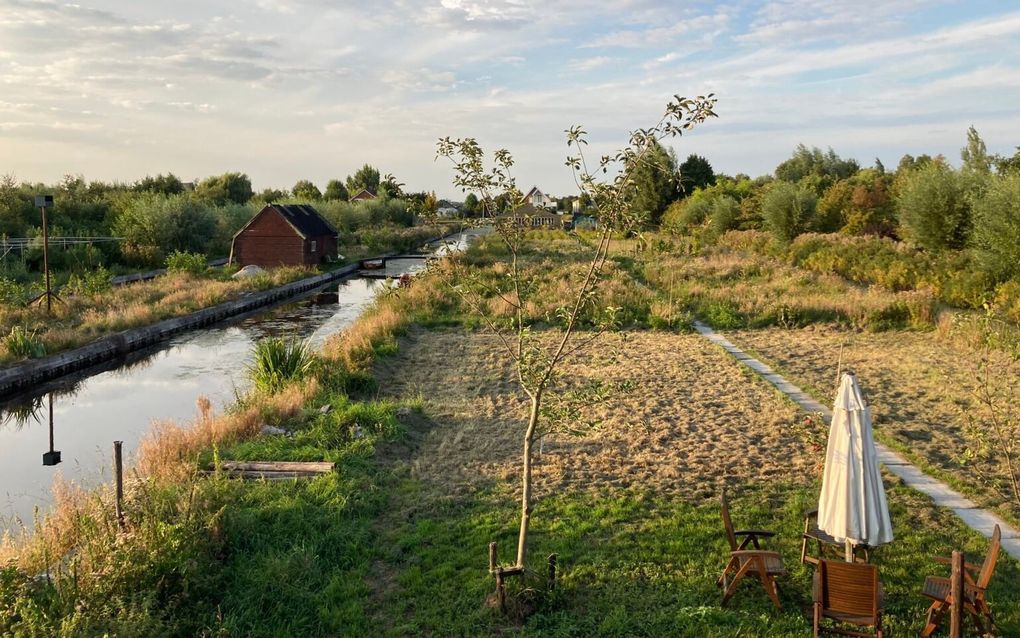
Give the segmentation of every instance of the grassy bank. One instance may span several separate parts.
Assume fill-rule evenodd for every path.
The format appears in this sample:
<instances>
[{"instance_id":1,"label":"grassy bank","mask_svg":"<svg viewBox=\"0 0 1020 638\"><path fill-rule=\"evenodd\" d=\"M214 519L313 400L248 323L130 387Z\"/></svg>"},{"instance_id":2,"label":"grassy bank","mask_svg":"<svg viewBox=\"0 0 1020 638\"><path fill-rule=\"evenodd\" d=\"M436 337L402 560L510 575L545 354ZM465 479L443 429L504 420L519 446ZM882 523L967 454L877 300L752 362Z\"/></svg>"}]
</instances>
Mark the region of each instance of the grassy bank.
<instances>
[{"instance_id":1,"label":"grassy bank","mask_svg":"<svg viewBox=\"0 0 1020 638\"><path fill-rule=\"evenodd\" d=\"M438 273L388 295L317 355L305 373L274 392L255 392L221 415L201 402L194 424L160 424L141 447L138 476L129 481L126 531L118 532L108 494L64 490L55 514L29 540L6 542L0 560L0 633L47 635L275 636L280 635L391 636L572 635L803 636L808 632L809 571L798 563L801 514L818 496L818 451L799 435L802 416L788 401L711 345L679 330L648 330L664 293L633 278L629 266L616 267L609 288L630 330L607 337L597 356L572 358L565 377L621 384L612 400L585 409L601 426L581 436L548 437L534 478L538 497L533 527L532 568L541 571L545 554L559 553L560 585L553 595L536 597L514 590L516 600L530 607L528 616L502 617L483 603L494 585L486 572L486 543L496 540L507 557L516 533L520 405L509 366L493 350L493 338L476 329ZM875 555L887 593L888 626L895 636L917 631L923 619L924 600L918 593L925 573L941 573L930 557L961 547L972 561L985 553L988 543L932 503L888 477L896 541ZM776 614L761 590L749 582L729 608L720 608L714 583L727 558L716 494L728 485L738 526L772 528L791 575L781 582L784 611ZM239 482L199 471L222 460L330 460L338 472L307 481ZM529 248L527 263L536 285L552 294L581 262L567 240L539 239ZM1015 561L1002 558L989 596L1004 636L1020 631L1020 593L1010 586L1020 576ZM486 242L463 261L493 277L501 276L498 249ZM556 309L553 302L527 309L538 323ZM290 436L261 436L263 423L283 428Z\"/></svg>"},{"instance_id":2,"label":"grassy bank","mask_svg":"<svg viewBox=\"0 0 1020 638\"><path fill-rule=\"evenodd\" d=\"M0 365L7 364L29 357L55 353L83 345L101 337L127 329L148 325L164 319L180 316L236 298L245 293L272 288L315 274L313 270L293 267L276 268L251 279L233 280L230 276L236 268L211 268L197 274L182 272L174 273L151 280L108 289L89 294L63 295L62 302L53 302L52 315L47 315L44 304L28 305L0 304L0 336L4 337L0 349ZM35 344L37 348L32 352L21 343L27 340Z\"/></svg>"}]
</instances>

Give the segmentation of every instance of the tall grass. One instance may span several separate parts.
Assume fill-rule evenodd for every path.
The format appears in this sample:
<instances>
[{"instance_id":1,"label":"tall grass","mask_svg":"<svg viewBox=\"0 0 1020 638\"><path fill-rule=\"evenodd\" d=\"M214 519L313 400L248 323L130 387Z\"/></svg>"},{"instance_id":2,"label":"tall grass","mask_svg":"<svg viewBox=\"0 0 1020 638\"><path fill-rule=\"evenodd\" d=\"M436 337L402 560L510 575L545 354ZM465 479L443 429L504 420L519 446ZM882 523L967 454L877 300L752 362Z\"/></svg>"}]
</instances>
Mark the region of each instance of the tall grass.
<instances>
[{"instance_id":1,"label":"tall grass","mask_svg":"<svg viewBox=\"0 0 1020 638\"><path fill-rule=\"evenodd\" d=\"M249 376L256 388L262 392L271 393L281 390L287 383L302 379L310 374L315 362L305 343L298 340L275 337L261 339L255 346L253 360L249 367Z\"/></svg>"},{"instance_id":2,"label":"tall grass","mask_svg":"<svg viewBox=\"0 0 1020 638\"><path fill-rule=\"evenodd\" d=\"M15 326L5 338L3 342L9 354L16 359L35 358L45 356L46 352L45 346L34 331L22 326Z\"/></svg>"}]
</instances>

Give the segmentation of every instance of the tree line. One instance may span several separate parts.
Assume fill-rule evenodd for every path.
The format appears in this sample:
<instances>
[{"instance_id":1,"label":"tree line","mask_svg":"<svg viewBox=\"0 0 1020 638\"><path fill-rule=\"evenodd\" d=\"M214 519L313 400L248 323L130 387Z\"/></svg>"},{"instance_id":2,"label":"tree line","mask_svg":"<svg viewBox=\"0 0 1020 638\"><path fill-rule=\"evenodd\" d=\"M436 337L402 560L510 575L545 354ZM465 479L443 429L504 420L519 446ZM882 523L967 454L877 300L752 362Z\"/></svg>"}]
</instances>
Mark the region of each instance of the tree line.
<instances>
[{"instance_id":1,"label":"tree line","mask_svg":"<svg viewBox=\"0 0 1020 638\"><path fill-rule=\"evenodd\" d=\"M151 266L161 265L168 254L179 251L226 256L232 236L265 202L311 202L343 233L370 227L412 225L416 215L434 211L436 203L435 193L404 193L403 185L391 175L381 175L379 169L367 164L345 178L329 180L322 192L309 180L299 180L291 190L268 188L256 193L247 174L231 171L188 184L172 173L149 176L130 184L87 181L81 176L69 175L57 184L19 182L13 175L0 176L0 236L41 239L41 216L34 204L35 195L52 194L56 201L49 213L50 235L77 237L121 237L124 241L77 246L69 250L53 251L52 270L82 270L100 265ZM41 241L36 241L24 255L10 254L0 262L4 277L26 281L42 269ZM348 198L364 189L376 195L376 200L351 204Z\"/></svg>"}]
</instances>

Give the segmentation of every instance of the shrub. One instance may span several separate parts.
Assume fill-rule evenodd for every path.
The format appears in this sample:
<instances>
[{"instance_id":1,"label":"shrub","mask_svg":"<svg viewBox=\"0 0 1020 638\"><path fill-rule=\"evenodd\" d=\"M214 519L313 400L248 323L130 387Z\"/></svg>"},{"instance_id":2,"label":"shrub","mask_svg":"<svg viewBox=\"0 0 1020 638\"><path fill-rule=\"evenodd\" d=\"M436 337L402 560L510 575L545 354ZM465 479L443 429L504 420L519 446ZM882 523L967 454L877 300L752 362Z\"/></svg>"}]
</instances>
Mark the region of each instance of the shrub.
<instances>
[{"instance_id":1,"label":"shrub","mask_svg":"<svg viewBox=\"0 0 1020 638\"><path fill-rule=\"evenodd\" d=\"M23 305L27 299L27 291L24 286L13 280L6 277L0 277L0 303L11 305Z\"/></svg>"},{"instance_id":2,"label":"shrub","mask_svg":"<svg viewBox=\"0 0 1020 638\"><path fill-rule=\"evenodd\" d=\"M255 346L253 360L249 368L249 375L256 388L263 392L272 393L279 391L288 382L303 378L311 373L314 363L314 359L303 342L272 337L260 340Z\"/></svg>"},{"instance_id":3,"label":"shrub","mask_svg":"<svg viewBox=\"0 0 1020 638\"><path fill-rule=\"evenodd\" d=\"M150 264L157 263L167 251L204 251L216 232L216 221L209 206L187 195L164 196L151 194L137 196L116 219L113 227L115 234L125 237L123 249L126 256L135 256L148 259Z\"/></svg>"},{"instance_id":4,"label":"shrub","mask_svg":"<svg viewBox=\"0 0 1020 638\"><path fill-rule=\"evenodd\" d=\"M65 288L68 292L78 295L85 296L94 295L111 289L111 276L109 271L104 266L99 266L98 268L86 271L81 274L71 274Z\"/></svg>"},{"instance_id":5,"label":"shrub","mask_svg":"<svg viewBox=\"0 0 1020 638\"><path fill-rule=\"evenodd\" d=\"M962 248L966 241L970 226L970 210L962 177L956 171L940 162L931 162L908 174L901 182L896 203L901 223L907 236L918 245L930 249Z\"/></svg>"},{"instance_id":6,"label":"shrub","mask_svg":"<svg viewBox=\"0 0 1020 638\"><path fill-rule=\"evenodd\" d=\"M994 179L985 192L975 199L973 210L974 221L972 242L974 255L979 267L998 281L1003 281L1020 274L1020 174L1015 174L999 179Z\"/></svg>"},{"instance_id":7,"label":"shrub","mask_svg":"<svg viewBox=\"0 0 1020 638\"><path fill-rule=\"evenodd\" d=\"M165 263L167 271L172 273L179 272L186 272L194 274L199 274L205 271L207 267L207 258L205 254L195 253L184 251L173 251L167 257Z\"/></svg>"},{"instance_id":8,"label":"shrub","mask_svg":"<svg viewBox=\"0 0 1020 638\"><path fill-rule=\"evenodd\" d=\"M789 240L812 228L816 211L817 197L813 191L802 186L783 182L775 182L761 199L762 215L769 230L780 239Z\"/></svg>"},{"instance_id":9,"label":"shrub","mask_svg":"<svg viewBox=\"0 0 1020 638\"><path fill-rule=\"evenodd\" d=\"M45 347L34 331L31 331L24 327L16 326L11 331L4 339L4 344L12 356L19 358L37 358L45 356L46 352Z\"/></svg>"},{"instance_id":10,"label":"shrub","mask_svg":"<svg viewBox=\"0 0 1020 638\"><path fill-rule=\"evenodd\" d=\"M709 221L709 239L715 240L728 231L736 227L740 217L740 205L738 201L730 196L725 195L716 199L712 204Z\"/></svg>"}]
</instances>

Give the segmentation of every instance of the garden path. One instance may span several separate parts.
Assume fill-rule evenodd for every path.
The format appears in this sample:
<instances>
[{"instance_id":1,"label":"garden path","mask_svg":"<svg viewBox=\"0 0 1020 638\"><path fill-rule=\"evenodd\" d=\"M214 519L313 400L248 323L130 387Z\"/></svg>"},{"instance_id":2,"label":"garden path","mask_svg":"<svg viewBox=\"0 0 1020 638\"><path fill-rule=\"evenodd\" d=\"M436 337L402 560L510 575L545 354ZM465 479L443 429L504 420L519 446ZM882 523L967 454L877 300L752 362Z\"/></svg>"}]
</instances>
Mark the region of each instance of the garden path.
<instances>
[{"instance_id":1,"label":"garden path","mask_svg":"<svg viewBox=\"0 0 1020 638\"><path fill-rule=\"evenodd\" d=\"M892 473L904 481L908 486L929 496L937 505L949 508L970 527L990 539L995 524L1000 526L1003 549L1014 558L1020 560L1020 531L995 514L979 507L973 502L941 481L929 476L900 455L881 443L876 443L879 461ZM774 386L807 412L822 414L828 423L831 419L831 410L791 383L767 365L749 355L731 342L726 337L700 322L695 322L695 328L704 338L718 346Z\"/></svg>"}]
</instances>

